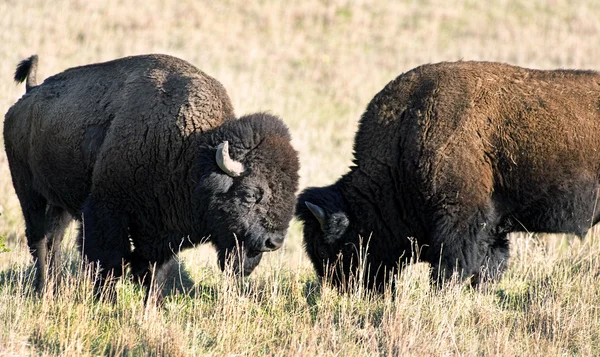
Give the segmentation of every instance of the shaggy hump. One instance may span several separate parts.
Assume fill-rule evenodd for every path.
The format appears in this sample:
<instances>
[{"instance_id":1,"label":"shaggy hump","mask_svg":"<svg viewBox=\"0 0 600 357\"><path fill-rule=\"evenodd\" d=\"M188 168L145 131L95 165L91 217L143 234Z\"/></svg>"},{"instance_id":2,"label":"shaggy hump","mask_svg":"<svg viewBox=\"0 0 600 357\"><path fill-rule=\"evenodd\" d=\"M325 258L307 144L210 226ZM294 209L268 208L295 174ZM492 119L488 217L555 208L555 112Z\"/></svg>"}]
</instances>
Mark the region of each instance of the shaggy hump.
<instances>
[{"instance_id":1,"label":"shaggy hump","mask_svg":"<svg viewBox=\"0 0 600 357\"><path fill-rule=\"evenodd\" d=\"M237 143L245 148L249 148L257 146L259 142L267 136L273 135L282 137L290 141L291 137L288 129L281 119L273 115L265 113L256 113L243 116L237 121L231 122L221 128L213 134L213 141L218 143L225 131L230 130L229 135L234 135Z\"/></svg>"},{"instance_id":2,"label":"shaggy hump","mask_svg":"<svg viewBox=\"0 0 600 357\"><path fill-rule=\"evenodd\" d=\"M247 160L255 157L260 154L260 161L270 166L276 167L281 170L297 176L299 165L297 154L289 144L291 137L288 128L281 119L276 116L265 113L255 113L257 114L246 115L235 121L228 122L223 125L214 132L211 138L212 143L219 143L229 138L230 142L230 150L232 158L236 160Z\"/></svg>"},{"instance_id":3,"label":"shaggy hump","mask_svg":"<svg viewBox=\"0 0 600 357\"><path fill-rule=\"evenodd\" d=\"M394 274L413 258L417 244L420 260L430 263L432 281L449 279L455 274L476 284L482 281L499 278L507 266L510 242L506 234L519 231L574 234L583 237L600 219L598 191L600 187L600 75L593 71L569 70L533 70L501 63L460 61L423 65L401 75L386 85L370 102L360 120L354 143L354 166L332 186L306 189L299 197L296 216L304 222L304 239L306 250L320 276L326 263L339 275L336 283L343 285L350 274L358 273L356 247L369 248L364 264L372 266L366 277L372 286L382 286L386 281L385 270ZM371 237L367 244L359 237Z\"/></svg>"},{"instance_id":4,"label":"shaggy hump","mask_svg":"<svg viewBox=\"0 0 600 357\"><path fill-rule=\"evenodd\" d=\"M25 217L28 245L37 265L36 288L39 292L44 285L46 266L53 266L65 224L73 217L85 221L80 230L80 246L89 261L99 263L103 270L93 290L98 294L108 273L117 278L122 271L122 261L128 262L131 274L149 290L154 265L158 272L178 250L209 241L217 249L220 268L225 269L230 261L236 273L247 275L259 264L263 253L278 249L282 246L293 211L298 180L298 155L291 146L289 130L278 117L262 113L236 119L229 97L221 84L186 61L167 55L149 54L71 68L48 78L9 109L4 124L4 142L14 185ZM27 78L28 88L35 84L35 56L20 64L15 77L19 80ZM242 166L241 172L229 169Z\"/></svg>"}]
</instances>

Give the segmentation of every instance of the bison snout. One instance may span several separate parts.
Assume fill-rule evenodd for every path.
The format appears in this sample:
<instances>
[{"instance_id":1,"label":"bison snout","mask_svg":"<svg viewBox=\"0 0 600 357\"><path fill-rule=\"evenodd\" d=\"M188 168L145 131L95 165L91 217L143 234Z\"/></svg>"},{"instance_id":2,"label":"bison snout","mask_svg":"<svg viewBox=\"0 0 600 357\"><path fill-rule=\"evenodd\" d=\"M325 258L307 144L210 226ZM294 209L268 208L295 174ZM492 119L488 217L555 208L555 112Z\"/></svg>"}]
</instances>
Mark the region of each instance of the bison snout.
<instances>
[{"instance_id":1,"label":"bison snout","mask_svg":"<svg viewBox=\"0 0 600 357\"><path fill-rule=\"evenodd\" d=\"M269 232L262 227L255 227L246 234L245 239L245 245L251 250L259 252L267 252L274 251L278 249L283 245L285 236L285 231Z\"/></svg>"},{"instance_id":2,"label":"bison snout","mask_svg":"<svg viewBox=\"0 0 600 357\"><path fill-rule=\"evenodd\" d=\"M265 240L264 245L264 251L273 251L278 249L282 246L284 241L284 237L269 237Z\"/></svg>"}]
</instances>

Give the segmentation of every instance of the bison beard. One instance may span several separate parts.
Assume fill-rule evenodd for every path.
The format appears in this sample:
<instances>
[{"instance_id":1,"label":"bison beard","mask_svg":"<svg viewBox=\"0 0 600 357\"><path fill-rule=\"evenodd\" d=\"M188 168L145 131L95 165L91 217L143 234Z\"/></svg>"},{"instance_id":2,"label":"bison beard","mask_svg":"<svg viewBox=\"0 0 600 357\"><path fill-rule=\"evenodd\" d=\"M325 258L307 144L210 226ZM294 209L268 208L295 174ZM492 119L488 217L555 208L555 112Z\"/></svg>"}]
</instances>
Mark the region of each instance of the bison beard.
<instances>
[{"instance_id":1,"label":"bison beard","mask_svg":"<svg viewBox=\"0 0 600 357\"><path fill-rule=\"evenodd\" d=\"M18 67L15 78L18 82L27 79L27 93L7 112L4 127L5 145L13 182L24 213L28 243L37 265L37 291L43 287L47 265L56 266L56 253L66 224L74 217L82 222L79 243L88 260L99 264L102 270L95 287L96 295L100 294L107 276L120 276L123 262L129 264L134 277L149 289L154 269L160 269L178 250L209 242L217 248L220 268L224 269L230 262L236 272L247 276L257 266L263 253L278 249L282 244L293 213L299 166L287 127L278 117L261 113L235 118L229 98L220 83L184 61L166 55L147 55L129 57L109 62L73 68L49 78L39 86L35 81L36 56L24 61Z\"/></svg>"},{"instance_id":2,"label":"bison beard","mask_svg":"<svg viewBox=\"0 0 600 357\"><path fill-rule=\"evenodd\" d=\"M499 278L506 268L509 255L508 233L519 231L574 234L582 237L600 218L598 203L600 184L600 75L592 71L561 70L542 71L489 62L457 62L424 65L399 76L374 97L361 118L354 145L354 166L332 186L306 189L299 197L295 214L303 222L305 249L319 275L331 277L334 283L344 286L350 276L360 275L357 269L358 253L369 247L362 260L369 268L363 281L370 287L380 287L406 263L420 259L431 264L431 281L449 280L454 274L475 284L483 280Z\"/></svg>"}]
</instances>

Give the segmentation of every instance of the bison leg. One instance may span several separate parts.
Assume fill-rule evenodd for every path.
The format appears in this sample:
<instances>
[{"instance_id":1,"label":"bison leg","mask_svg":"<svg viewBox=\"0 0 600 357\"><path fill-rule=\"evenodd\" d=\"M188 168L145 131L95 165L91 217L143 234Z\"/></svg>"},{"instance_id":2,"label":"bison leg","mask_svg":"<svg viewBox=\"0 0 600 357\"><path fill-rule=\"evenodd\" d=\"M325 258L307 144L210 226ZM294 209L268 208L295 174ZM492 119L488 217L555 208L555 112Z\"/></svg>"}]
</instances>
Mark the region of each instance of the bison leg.
<instances>
[{"instance_id":1,"label":"bison leg","mask_svg":"<svg viewBox=\"0 0 600 357\"><path fill-rule=\"evenodd\" d=\"M47 259L49 273L55 277L57 283L60 283L60 276L57 272L57 269L60 265L60 248L64 235L64 231L72 219L70 215L63 209L54 205L50 205L46 211L45 220L46 239L48 255L48 261Z\"/></svg>"},{"instance_id":2,"label":"bison leg","mask_svg":"<svg viewBox=\"0 0 600 357\"><path fill-rule=\"evenodd\" d=\"M499 280L506 269L508 265L509 253L509 241L506 233L496 235L495 241L490 245L479 270L473 277L472 281L472 285L475 286L482 282Z\"/></svg>"},{"instance_id":3,"label":"bison leg","mask_svg":"<svg viewBox=\"0 0 600 357\"><path fill-rule=\"evenodd\" d=\"M490 267L500 264L501 260L505 259L508 253L508 246L502 240L498 240L492 231L497 225L497 218L491 204L469 210L469 205L456 206L455 210L446 209L439 217L431 241L431 246L428 250L426 259L432 266L432 279L438 282L450 280L455 273L461 281L474 276L477 280L483 264ZM489 262L485 264L486 256Z\"/></svg>"},{"instance_id":4,"label":"bison leg","mask_svg":"<svg viewBox=\"0 0 600 357\"><path fill-rule=\"evenodd\" d=\"M169 264L166 264L170 261L153 262L142 257L134 251L129 258L131 266L131 272L135 281L143 287L145 291L145 303L147 304L152 294L155 294L157 303L161 304L163 300L162 290L166 274L165 269L168 269Z\"/></svg>"},{"instance_id":5,"label":"bison leg","mask_svg":"<svg viewBox=\"0 0 600 357\"><path fill-rule=\"evenodd\" d=\"M23 209L24 217L26 228L26 235L29 249L35 261L35 289L36 293L41 293L46 282L47 266L47 248L45 236L44 221L45 223L45 209L46 211L45 200L40 199L36 204Z\"/></svg>"},{"instance_id":6,"label":"bison leg","mask_svg":"<svg viewBox=\"0 0 600 357\"><path fill-rule=\"evenodd\" d=\"M37 204L24 209L24 215L26 227L26 234L29 248L31 253L35 260L35 290L38 294L42 291L47 279L48 274L54 275L54 268L58 264L60 244L62 240L65 229L70 220L69 214L65 214L64 210L51 204L46 210L46 201L38 195L37 198Z\"/></svg>"},{"instance_id":7,"label":"bison leg","mask_svg":"<svg viewBox=\"0 0 600 357\"><path fill-rule=\"evenodd\" d=\"M14 187L20 203L24 218L25 224L25 233L30 253L33 257L35 266L35 277L34 286L37 293L41 292L45 284L46 274L46 268L47 248L45 240L45 217L47 204L47 200L38 192L33 189L33 179L27 165L20 161L12 155L12 150L7 150L7 155L9 162Z\"/></svg>"},{"instance_id":8,"label":"bison leg","mask_svg":"<svg viewBox=\"0 0 600 357\"><path fill-rule=\"evenodd\" d=\"M81 245L83 252L90 263L99 263L100 273L94 284L94 293L97 298L101 296L106 282L108 298L114 300L114 280L122 275L122 266L130 251L130 246L128 234L127 216L114 204L105 200L96 199L91 194L84 204L82 210L83 216L82 229L83 233Z\"/></svg>"}]
</instances>

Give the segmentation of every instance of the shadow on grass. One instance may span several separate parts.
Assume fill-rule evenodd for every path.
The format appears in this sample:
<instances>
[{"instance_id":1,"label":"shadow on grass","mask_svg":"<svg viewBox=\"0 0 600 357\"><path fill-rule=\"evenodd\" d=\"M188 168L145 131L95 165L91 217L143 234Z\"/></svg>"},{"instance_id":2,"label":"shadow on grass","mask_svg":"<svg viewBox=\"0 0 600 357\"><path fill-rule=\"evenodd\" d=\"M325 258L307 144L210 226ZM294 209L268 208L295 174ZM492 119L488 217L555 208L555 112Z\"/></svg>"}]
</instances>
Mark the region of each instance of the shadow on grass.
<instances>
[{"instance_id":1,"label":"shadow on grass","mask_svg":"<svg viewBox=\"0 0 600 357\"><path fill-rule=\"evenodd\" d=\"M598 265L596 259L574 261L570 259L564 259L556 262L551 270L540 272L535 272L519 279L509 279L501 282L501 287L496 293L500 307L516 311L529 311L533 305L560 300L562 296L567 296L571 294L578 296L582 289L589 289L593 287L587 287L572 282L578 282L581 276L589 275L598 276L597 267Z\"/></svg>"},{"instance_id":2,"label":"shadow on grass","mask_svg":"<svg viewBox=\"0 0 600 357\"><path fill-rule=\"evenodd\" d=\"M173 301L196 300L205 303L212 303L218 300L219 294L219 284L212 282L195 282L192 278L188 270L183 266L175 261L171 261L167 269L163 269L162 274L157 274L157 282L161 288L162 294L165 299Z\"/></svg>"},{"instance_id":3,"label":"shadow on grass","mask_svg":"<svg viewBox=\"0 0 600 357\"><path fill-rule=\"evenodd\" d=\"M8 289L10 294L24 294L29 297L33 292L33 286L35 278L35 268L33 264L26 266L16 266L0 271L0 289Z\"/></svg>"},{"instance_id":4,"label":"shadow on grass","mask_svg":"<svg viewBox=\"0 0 600 357\"><path fill-rule=\"evenodd\" d=\"M304 283L303 295L307 302L307 303L311 308L316 306L321 297L322 289L322 281L318 278L314 278Z\"/></svg>"},{"instance_id":5,"label":"shadow on grass","mask_svg":"<svg viewBox=\"0 0 600 357\"><path fill-rule=\"evenodd\" d=\"M529 289L520 290L504 289L500 289L496 291L496 296L498 300L498 305L502 308L508 310L521 311L523 312L528 311L531 305L532 301L531 293Z\"/></svg>"},{"instance_id":6,"label":"shadow on grass","mask_svg":"<svg viewBox=\"0 0 600 357\"><path fill-rule=\"evenodd\" d=\"M210 284L196 284L185 267L173 259L167 265L156 277L164 298L178 299L182 298L199 299L210 302L216 300L218 287ZM54 294L61 295L61 288L66 284L71 285L76 284L78 289L82 289L85 285L88 289L75 295L84 297L82 294L92 294L91 288L92 284L90 269L85 268L79 255L70 253L68 257L63 257L61 266L58 270L58 277L49 275L45 289L54 289ZM16 265L0 271L0 290L8 290L7 294L28 298L38 297L34 290L35 275L36 269L35 264L30 263L26 265ZM133 282L132 276L127 273L119 281L127 287L118 289L128 295L134 294L143 299L142 287ZM86 280L88 284L79 284Z\"/></svg>"},{"instance_id":7,"label":"shadow on grass","mask_svg":"<svg viewBox=\"0 0 600 357\"><path fill-rule=\"evenodd\" d=\"M156 273L156 279L158 286L162 286L162 295L166 298L175 295L185 295L194 298L199 291L195 288L195 284L186 268L175 259L171 259L167 264Z\"/></svg>"},{"instance_id":8,"label":"shadow on grass","mask_svg":"<svg viewBox=\"0 0 600 357\"><path fill-rule=\"evenodd\" d=\"M309 308L310 317L313 324L317 322L319 313L319 303L321 299L322 295L323 287L321 278L316 277L304 282L303 295Z\"/></svg>"}]
</instances>

